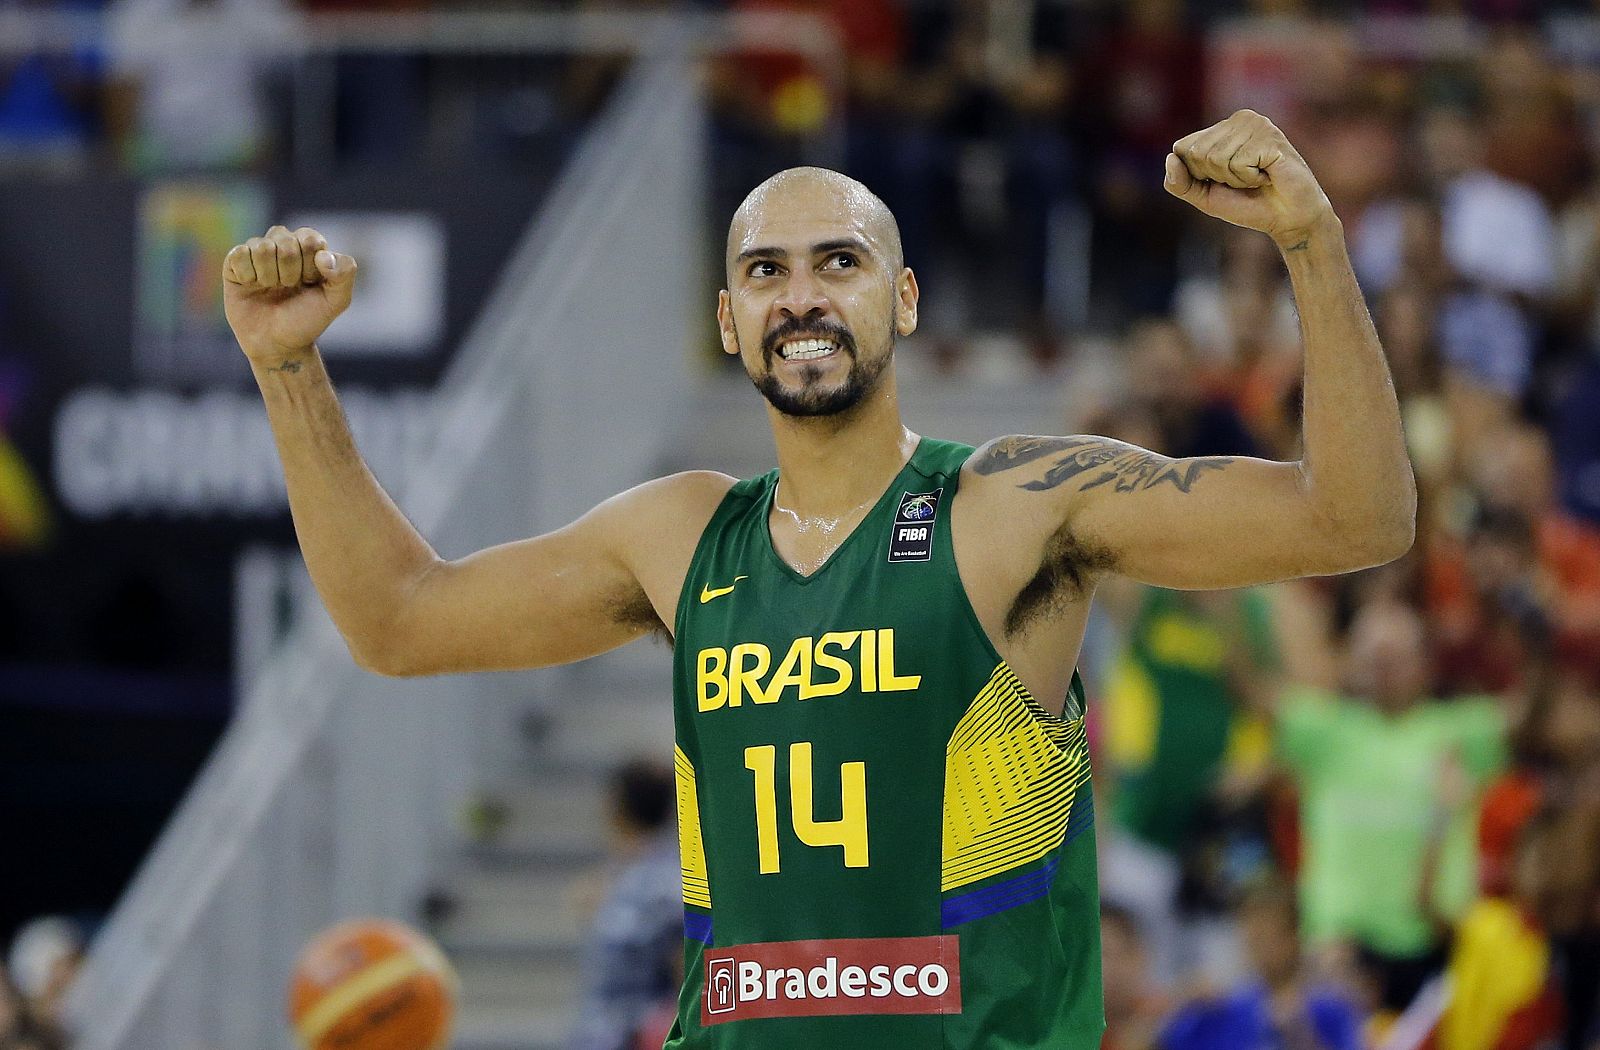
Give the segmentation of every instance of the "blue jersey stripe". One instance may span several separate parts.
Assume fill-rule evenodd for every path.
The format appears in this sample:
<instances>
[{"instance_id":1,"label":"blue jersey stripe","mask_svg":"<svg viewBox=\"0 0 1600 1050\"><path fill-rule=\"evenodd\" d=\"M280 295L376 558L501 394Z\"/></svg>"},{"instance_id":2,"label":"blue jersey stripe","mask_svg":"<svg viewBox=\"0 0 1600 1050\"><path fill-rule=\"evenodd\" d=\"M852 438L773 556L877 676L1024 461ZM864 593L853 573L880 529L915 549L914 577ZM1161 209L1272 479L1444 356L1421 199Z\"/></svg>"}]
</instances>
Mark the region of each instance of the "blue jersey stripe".
<instances>
[{"instance_id":1,"label":"blue jersey stripe","mask_svg":"<svg viewBox=\"0 0 1600 1050\"><path fill-rule=\"evenodd\" d=\"M1042 898L1047 894L1059 863L1059 858L1053 857L1041 868L1006 880L999 883L952 897L941 902L941 919L943 928L948 928L995 914L1001 911Z\"/></svg>"},{"instance_id":2,"label":"blue jersey stripe","mask_svg":"<svg viewBox=\"0 0 1600 1050\"><path fill-rule=\"evenodd\" d=\"M711 915L692 911L686 908L684 912L684 929L686 938L710 945L713 939L713 924Z\"/></svg>"}]
</instances>

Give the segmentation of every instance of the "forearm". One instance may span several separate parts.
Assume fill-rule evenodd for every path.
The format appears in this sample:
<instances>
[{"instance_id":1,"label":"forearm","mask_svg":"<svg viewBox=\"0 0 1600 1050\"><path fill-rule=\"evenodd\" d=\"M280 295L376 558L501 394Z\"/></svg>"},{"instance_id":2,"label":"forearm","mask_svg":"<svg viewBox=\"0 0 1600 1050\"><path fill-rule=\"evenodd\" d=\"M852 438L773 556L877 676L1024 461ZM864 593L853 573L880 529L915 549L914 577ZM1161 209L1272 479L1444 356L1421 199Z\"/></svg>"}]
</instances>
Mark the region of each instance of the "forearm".
<instances>
[{"instance_id":1,"label":"forearm","mask_svg":"<svg viewBox=\"0 0 1600 1050\"><path fill-rule=\"evenodd\" d=\"M285 475L294 527L313 582L357 660L368 666L376 660L406 596L438 558L377 482L357 450L319 353L314 347L271 364L251 363L263 396Z\"/></svg>"},{"instance_id":2,"label":"forearm","mask_svg":"<svg viewBox=\"0 0 1600 1050\"><path fill-rule=\"evenodd\" d=\"M1340 222L1330 214L1325 223L1281 245L1300 319L1305 358L1302 472L1308 494L1334 540L1386 562L1409 548L1414 529L1416 502L1415 482L1406 449L1397 398L1382 349L1351 267Z\"/></svg>"}]
</instances>

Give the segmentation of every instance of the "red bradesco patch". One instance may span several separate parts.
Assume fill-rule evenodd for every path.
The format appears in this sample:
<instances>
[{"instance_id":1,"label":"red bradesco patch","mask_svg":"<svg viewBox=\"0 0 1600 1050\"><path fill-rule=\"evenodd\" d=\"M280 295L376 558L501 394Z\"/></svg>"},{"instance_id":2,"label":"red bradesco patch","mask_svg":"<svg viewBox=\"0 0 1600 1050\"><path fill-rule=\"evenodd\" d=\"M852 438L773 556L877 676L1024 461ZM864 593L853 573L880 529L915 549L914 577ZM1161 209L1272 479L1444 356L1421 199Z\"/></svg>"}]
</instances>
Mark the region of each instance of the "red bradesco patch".
<instances>
[{"instance_id":1,"label":"red bradesco patch","mask_svg":"<svg viewBox=\"0 0 1600 1050\"><path fill-rule=\"evenodd\" d=\"M875 1014L960 1014L959 937L953 934L919 937L843 939L759 943L706 949L705 956L705 997L702 1004L702 1026L753 1018Z\"/></svg>"}]
</instances>

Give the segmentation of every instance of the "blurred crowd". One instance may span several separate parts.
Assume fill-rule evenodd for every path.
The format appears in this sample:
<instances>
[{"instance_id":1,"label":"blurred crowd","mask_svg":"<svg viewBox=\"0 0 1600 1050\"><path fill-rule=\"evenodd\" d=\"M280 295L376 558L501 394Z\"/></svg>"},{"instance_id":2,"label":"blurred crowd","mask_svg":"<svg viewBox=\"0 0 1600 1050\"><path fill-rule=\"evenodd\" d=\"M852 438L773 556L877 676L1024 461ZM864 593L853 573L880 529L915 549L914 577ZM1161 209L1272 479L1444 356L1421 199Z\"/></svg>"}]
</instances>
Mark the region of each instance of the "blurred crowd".
<instances>
[{"instance_id":1,"label":"blurred crowd","mask_svg":"<svg viewBox=\"0 0 1600 1050\"><path fill-rule=\"evenodd\" d=\"M1355 576L1213 595L1106 587L1088 657L1096 681L1103 850L1108 1048L1275 1047L1595 1050L1600 1040L1600 458L1600 236L1589 69L1555 60L1540 35L1509 24L1484 29L1485 50L1444 62L1382 60L1358 47L1323 53L1282 120L1334 200L1394 375L1421 492L1416 548L1398 563ZM1078 424L1181 456L1250 453L1296 459L1301 361L1287 279L1267 239L1241 230L1186 231L1169 300L1132 323L1117 343L1121 385Z\"/></svg>"},{"instance_id":2,"label":"blurred crowd","mask_svg":"<svg viewBox=\"0 0 1600 1050\"><path fill-rule=\"evenodd\" d=\"M229 172L390 163L553 165L593 116L625 63L615 54L518 54L486 39L473 55L361 50L290 58L299 42L336 33L325 24L308 34L301 15L540 10L810 15L833 27L839 45L830 62L791 49L785 34L741 30L707 59L719 214L779 165L818 160L860 176L894 208L929 298L924 333L940 360L959 364L973 330L1006 329L1043 362L1064 360L1081 331L1118 332L1139 318L1180 308L1204 355L1247 340L1265 367L1293 324L1286 306L1250 302L1270 290L1271 258L1194 238L1191 218L1161 190L1162 157L1174 140L1246 105L1278 121L1312 164L1358 239L1363 280L1384 298L1400 338L1415 338L1421 299L1442 299L1440 356L1499 395L1516 397L1538 383L1548 320L1574 334L1593 311L1593 289L1578 280L1595 248L1590 154L1600 130L1600 45L1589 0L554 0L511 5L501 0L15 0L0 9L101 16L101 28L70 49L0 51L0 172ZM1225 284L1209 297L1182 287L1198 273ZM1271 377L1253 376L1263 398Z\"/></svg>"}]
</instances>

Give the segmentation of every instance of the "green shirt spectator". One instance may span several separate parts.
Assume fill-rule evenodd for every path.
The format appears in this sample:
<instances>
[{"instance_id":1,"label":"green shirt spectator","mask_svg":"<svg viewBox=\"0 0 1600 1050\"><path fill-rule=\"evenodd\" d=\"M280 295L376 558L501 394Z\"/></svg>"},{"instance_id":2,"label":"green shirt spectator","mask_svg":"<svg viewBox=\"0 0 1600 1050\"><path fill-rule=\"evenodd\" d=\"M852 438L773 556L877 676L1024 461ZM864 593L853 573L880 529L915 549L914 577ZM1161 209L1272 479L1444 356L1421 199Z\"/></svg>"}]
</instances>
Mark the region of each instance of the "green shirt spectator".
<instances>
[{"instance_id":1,"label":"green shirt spectator","mask_svg":"<svg viewBox=\"0 0 1600 1050\"><path fill-rule=\"evenodd\" d=\"M1248 718L1241 713L1229 675L1241 661L1258 670L1275 663L1275 649L1268 604L1259 591L1206 594L1147 588L1128 633L1127 646L1109 680L1107 744L1115 781L1112 809L1118 824L1148 844L1176 854L1184 844L1232 749L1248 751Z\"/></svg>"},{"instance_id":2,"label":"green shirt spectator","mask_svg":"<svg viewBox=\"0 0 1600 1050\"><path fill-rule=\"evenodd\" d=\"M1476 895L1476 859L1473 832L1475 806L1441 819L1440 774L1447 762L1458 762L1477 786L1484 784L1505 762L1506 725L1501 705L1488 696L1442 701L1425 698L1426 660L1421 628L1408 609L1365 612L1351 631L1352 679L1370 699L1353 699L1307 689L1289 690L1278 711L1277 749L1299 783L1303 855L1300 884L1304 933L1315 943L1348 937L1389 958L1418 957L1433 948L1437 937L1420 900L1422 864L1431 821L1449 818L1433 900L1438 914L1459 915Z\"/></svg>"}]
</instances>

